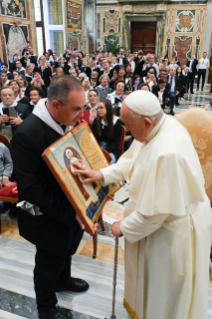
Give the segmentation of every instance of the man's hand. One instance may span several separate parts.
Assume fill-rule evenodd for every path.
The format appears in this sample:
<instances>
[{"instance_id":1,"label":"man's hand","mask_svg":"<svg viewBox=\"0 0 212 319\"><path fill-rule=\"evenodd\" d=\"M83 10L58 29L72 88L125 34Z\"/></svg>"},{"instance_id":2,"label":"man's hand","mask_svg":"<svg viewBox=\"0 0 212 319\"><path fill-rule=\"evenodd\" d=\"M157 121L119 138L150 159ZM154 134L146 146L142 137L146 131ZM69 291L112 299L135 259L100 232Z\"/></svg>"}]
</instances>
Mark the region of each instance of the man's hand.
<instances>
[{"instance_id":1,"label":"man's hand","mask_svg":"<svg viewBox=\"0 0 212 319\"><path fill-rule=\"evenodd\" d=\"M120 225L121 221L116 221L118 222L114 222L111 227L111 231L113 235L117 237L121 237L123 235L121 231Z\"/></svg>"},{"instance_id":2,"label":"man's hand","mask_svg":"<svg viewBox=\"0 0 212 319\"><path fill-rule=\"evenodd\" d=\"M176 91L175 95L177 95L175 96L179 95L179 91Z\"/></svg>"},{"instance_id":3,"label":"man's hand","mask_svg":"<svg viewBox=\"0 0 212 319\"><path fill-rule=\"evenodd\" d=\"M19 116L17 112L17 117L10 117L10 123L11 125L16 126L20 125L23 121Z\"/></svg>"},{"instance_id":4,"label":"man's hand","mask_svg":"<svg viewBox=\"0 0 212 319\"><path fill-rule=\"evenodd\" d=\"M3 178L1 182L1 187L9 187L13 185L14 183L15 182L10 182L9 179L5 178Z\"/></svg>"},{"instance_id":5,"label":"man's hand","mask_svg":"<svg viewBox=\"0 0 212 319\"><path fill-rule=\"evenodd\" d=\"M85 183L99 181L103 181L103 173L102 175L101 171L96 171L92 169L85 165L83 161L82 160L78 160L80 161L73 163L73 164L76 168L75 170L74 168L74 173L80 174L82 177L82 183Z\"/></svg>"},{"instance_id":6,"label":"man's hand","mask_svg":"<svg viewBox=\"0 0 212 319\"><path fill-rule=\"evenodd\" d=\"M77 220L82 230L84 230L90 234L91 236L95 236L94 235L97 229L98 225L98 223L94 224L93 227L92 231L86 227L85 226L82 221L78 214L76 216L76 220Z\"/></svg>"},{"instance_id":7,"label":"man's hand","mask_svg":"<svg viewBox=\"0 0 212 319\"><path fill-rule=\"evenodd\" d=\"M3 114L2 116L1 114L0 121L1 126L2 124L9 121L9 117L5 114Z\"/></svg>"}]
</instances>

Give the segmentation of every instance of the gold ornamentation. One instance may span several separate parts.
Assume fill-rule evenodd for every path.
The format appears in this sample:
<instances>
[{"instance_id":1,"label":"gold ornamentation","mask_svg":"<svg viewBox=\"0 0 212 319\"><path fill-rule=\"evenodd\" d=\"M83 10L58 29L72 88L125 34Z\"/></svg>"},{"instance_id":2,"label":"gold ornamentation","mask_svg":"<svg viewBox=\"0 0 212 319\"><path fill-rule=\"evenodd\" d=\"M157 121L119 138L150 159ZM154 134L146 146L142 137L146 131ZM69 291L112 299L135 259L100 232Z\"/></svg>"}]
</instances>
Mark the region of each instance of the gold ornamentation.
<instances>
[{"instance_id":1,"label":"gold ornamentation","mask_svg":"<svg viewBox=\"0 0 212 319\"><path fill-rule=\"evenodd\" d=\"M136 311L132 309L132 308L129 304L125 298L123 301L123 304L129 315L132 319L140 319Z\"/></svg>"}]
</instances>

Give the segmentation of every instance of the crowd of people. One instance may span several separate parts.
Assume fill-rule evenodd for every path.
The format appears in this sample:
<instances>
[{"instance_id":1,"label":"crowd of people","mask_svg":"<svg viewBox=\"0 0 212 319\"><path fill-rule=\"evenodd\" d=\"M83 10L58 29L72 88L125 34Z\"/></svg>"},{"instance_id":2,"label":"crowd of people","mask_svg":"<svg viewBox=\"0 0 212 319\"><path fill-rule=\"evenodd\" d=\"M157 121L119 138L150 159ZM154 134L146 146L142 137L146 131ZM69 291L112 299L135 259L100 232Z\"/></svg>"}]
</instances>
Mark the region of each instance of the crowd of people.
<instances>
[{"instance_id":1,"label":"crowd of people","mask_svg":"<svg viewBox=\"0 0 212 319\"><path fill-rule=\"evenodd\" d=\"M202 76L202 91L204 86L206 70L210 65L205 52L199 62L194 55L186 65L181 65L176 56L170 62L167 56L156 61L154 54L144 54L142 50L131 53L120 48L117 57L110 52L103 52L100 47L97 52L83 54L76 49L71 50L66 49L63 55L58 56L51 50L38 57L32 52L32 46L28 45L23 51L22 56L15 54L11 63L0 62L0 82L1 92L0 115L0 132L11 139L17 127L33 110L41 98L47 98L47 91L53 77L65 74L75 77L81 82L85 92L86 100L85 110L89 110L89 124L101 146L111 154L111 163L115 163L120 155L121 131L120 108L124 99L130 92L138 90L147 90L153 93L158 99L162 109L169 108L168 113L174 116L174 109L183 99L186 92L193 94L194 79L198 68L198 75L197 90L199 86L200 80ZM128 133L125 137L125 150L129 147L133 139ZM16 109L16 116L9 114L7 109L12 106ZM106 114L102 115L102 108L105 109ZM108 125L109 129L105 129Z\"/></svg>"}]
</instances>

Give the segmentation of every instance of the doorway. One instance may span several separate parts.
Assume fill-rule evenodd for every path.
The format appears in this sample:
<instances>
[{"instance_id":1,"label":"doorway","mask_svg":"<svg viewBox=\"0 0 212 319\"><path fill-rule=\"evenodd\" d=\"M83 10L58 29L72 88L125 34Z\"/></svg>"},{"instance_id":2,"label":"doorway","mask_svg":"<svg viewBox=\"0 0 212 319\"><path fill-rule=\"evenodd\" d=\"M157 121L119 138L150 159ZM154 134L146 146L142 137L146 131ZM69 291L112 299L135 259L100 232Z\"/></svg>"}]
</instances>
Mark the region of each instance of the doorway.
<instances>
[{"instance_id":1,"label":"doorway","mask_svg":"<svg viewBox=\"0 0 212 319\"><path fill-rule=\"evenodd\" d=\"M157 22L131 22L131 52L133 53L134 51L143 50L144 54L151 53L151 54L155 54L156 33L156 28Z\"/></svg>"}]
</instances>

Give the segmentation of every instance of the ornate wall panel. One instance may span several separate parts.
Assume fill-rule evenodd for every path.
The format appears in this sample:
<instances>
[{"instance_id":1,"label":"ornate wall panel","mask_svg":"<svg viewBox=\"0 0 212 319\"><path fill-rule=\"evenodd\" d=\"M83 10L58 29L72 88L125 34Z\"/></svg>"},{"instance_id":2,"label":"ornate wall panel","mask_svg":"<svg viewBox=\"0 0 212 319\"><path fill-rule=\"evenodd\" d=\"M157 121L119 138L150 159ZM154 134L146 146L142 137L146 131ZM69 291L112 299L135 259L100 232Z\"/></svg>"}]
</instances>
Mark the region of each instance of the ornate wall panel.
<instances>
[{"instance_id":1,"label":"ornate wall panel","mask_svg":"<svg viewBox=\"0 0 212 319\"><path fill-rule=\"evenodd\" d=\"M178 33L176 32L183 33L181 32L188 33L193 33L194 31L195 16L196 10L177 10L175 25L175 32Z\"/></svg>"},{"instance_id":2,"label":"ornate wall panel","mask_svg":"<svg viewBox=\"0 0 212 319\"><path fill-rule=\"evenodd\" d=\"M199 12L198 20L197 29L197 33L201 33L202 31L203 24L204 18L204 14L205 10L204 9L200 9Z\"/></svg>"},{"instance_id":3,"label":"ornate wall panel","mask_svg":"<svg viewBox=\"0 0 212 319\"><path fill-rule=\"evenodd\" d=\"M167 33L171 33L172 31L173 14L174 10L170 9L172 10L168 10L167 15Z\"/></svg>"},{"instance_id":4,"label":"ornate wall panel","mask_svg":"<svg viewBox=\"0 0 212 319\"><path fill-rule=\"evenodd\" d=\"M69 28L78 29L82 29L82 8L81 4L79 4L75 2L71 1L67 1L67 27Z\"/></svg>"},{"instance_id":5,"label":"ornate wall panel","mask_svg":"<svg viewBox=\"0 0 212 319\"><path fill-rule=\"evenodd\" d=\"M14 17L22 19L26 19L27 18L26 1L24 0L2 0L0 1L1 11L1 15L10 17Z\"/></svg>"},{"instance_id":6,"label":"ornate wall panel","mask_svg":"<svg viewBox=\"0 0 212 319\"><path fill-rule=\"evenodd\" d=\"M191 57L192 43L192 37L183 36L179 37L181 36L177 37L175 37L174 42L173 52L173 56L177 56L181 63L181 65L186 65L188 61Z\"/></svg>"},{"instance_id":7,"label":"ornate wall panel","mask_svg":"<svg viewBox=\"0 0 212 319\"><path fill-rule=\"evenodd\" d=\"M171 42L171 37L169 36L167 36L166 41L166 48L165 55L169 57L170 56Z\"/></svg>"},{"instance_id":8,"label":"ornate wall panel","mask_svg":"<svg viewBox=\"0 0 212 319\"><path fill-rule=\"evenodd\" d=\"M101 45L102 41L101 40L101 12L97 12L97 44L98 46Z\"/></svg>"},{"instance_id":9,"label":"ornate wall panel","mask_svg":"<svg viewBox=\"0 0 212 319\"><path fill-rule=\"evenodd\" d=\"M206 10L207 6L202 4L200 5L182 5L167 5L168 9L166 23L166 33L164 38L163 47L163 55L167 54L167 48L170 44L170 59L176 55L183 65L193 54L197 55L197 59L201 57L202 52L205 29L206 21Z\"/></svg>"},{"instance_id":10,"label":"ornate wall panel","mask_svg":"<svg viewBox=\"0 0 212 319\"><path fill-rule=\"evenodd\" d=\"M118 33L122 30L120 30L121 24L120 12L115 10L110 10L108 11L104 11L103 26L103 32L108 33Z\"/></svg>"}]
</instances>

